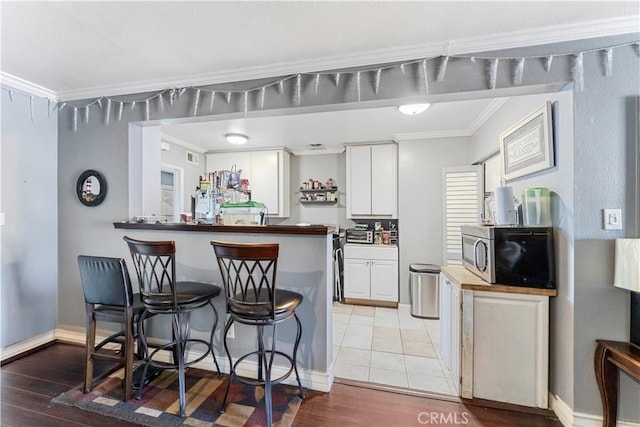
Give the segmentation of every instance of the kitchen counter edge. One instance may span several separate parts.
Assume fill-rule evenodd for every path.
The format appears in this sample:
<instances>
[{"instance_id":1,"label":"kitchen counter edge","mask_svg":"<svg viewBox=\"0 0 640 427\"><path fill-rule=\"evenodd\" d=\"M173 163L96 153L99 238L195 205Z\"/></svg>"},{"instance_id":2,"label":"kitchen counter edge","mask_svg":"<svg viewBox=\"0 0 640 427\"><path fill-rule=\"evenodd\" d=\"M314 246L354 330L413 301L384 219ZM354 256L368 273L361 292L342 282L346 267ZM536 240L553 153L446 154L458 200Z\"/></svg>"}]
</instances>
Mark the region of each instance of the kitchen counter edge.
<instances>
[{"instance_id":1,"label":"kitchen counter edge","mask_svg":"<svg viewBox=\"0 0 640 427\"><path fill-rule=\"evenodd\" d=\"M483 291L533 295L550 296L557 296L557 289L552 289L533 288L527 287L513 286L498 284L491 284L481 279L462 266L441 266L441 272L454 282L463 290Z\"/></svg>"},{"instance_id":2,"label":"kitchen counter edge","mask_svg":"<svg viewBox=\"0 0 640 427\"><path fill-rule=\"evenodd\" d=\"M335 227L325 226L307 226L285 225L267 225L259 226L196 224L175 223L161 224L147 224L124 222L113 222L114 228L119 229L158 230L182 231L195 232L213 232L236 233L267 234L309 235L327 235L336 232Z\"/></svg>"}]
</instances>

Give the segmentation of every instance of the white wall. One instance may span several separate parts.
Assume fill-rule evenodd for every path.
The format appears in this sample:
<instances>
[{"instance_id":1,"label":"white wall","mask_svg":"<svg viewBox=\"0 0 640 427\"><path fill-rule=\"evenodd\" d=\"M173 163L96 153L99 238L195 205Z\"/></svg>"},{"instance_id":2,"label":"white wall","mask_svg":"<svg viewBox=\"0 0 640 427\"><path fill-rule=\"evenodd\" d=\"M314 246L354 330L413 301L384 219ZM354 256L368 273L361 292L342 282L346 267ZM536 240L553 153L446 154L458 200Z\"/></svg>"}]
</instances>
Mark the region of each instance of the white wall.
<instances>
[{"instance_id":1,"label":"white wall","mask_svg":"<svg viewBox=\"0 0 640 427\"><path fill-rule=\"evenodd\" d=\"M2 269L0 282L2 314L1 348L5 348L20 341L54 330L57 324L58 272L58 199L57 176L58 167L57 136L57 111L49 113L47 100L34 97L32 122L29 96L15 91L9 97L9 88L2 87L1 110L2 120L0 144L1 170L0 210L5 214L6 224L0 227L0 254ZM75 182L64 190L75 197Z\"/></svg>"}]
</instances>

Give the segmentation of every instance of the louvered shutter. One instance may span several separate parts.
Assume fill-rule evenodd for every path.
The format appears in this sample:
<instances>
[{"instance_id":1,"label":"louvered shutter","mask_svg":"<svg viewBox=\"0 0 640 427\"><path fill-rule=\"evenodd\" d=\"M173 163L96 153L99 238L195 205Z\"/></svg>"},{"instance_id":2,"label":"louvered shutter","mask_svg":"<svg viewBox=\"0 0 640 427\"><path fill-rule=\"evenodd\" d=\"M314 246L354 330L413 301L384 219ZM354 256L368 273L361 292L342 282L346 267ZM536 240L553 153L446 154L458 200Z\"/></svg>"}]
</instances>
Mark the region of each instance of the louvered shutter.
<instances>
[{"instance_id":1,"label":"louvered shutter","mask_svg":"<svg viewBox=\"0 0 640 427\"><path fill-rule=\"evenodd\" d=\"M461 258L462 247L460 225L465 224L475 224L479 223L482 210L483 190L483 177L482 166L472 166L445 168L443 170L443 237L443 265L462 265Z\"/></svg>"}]
</instances>

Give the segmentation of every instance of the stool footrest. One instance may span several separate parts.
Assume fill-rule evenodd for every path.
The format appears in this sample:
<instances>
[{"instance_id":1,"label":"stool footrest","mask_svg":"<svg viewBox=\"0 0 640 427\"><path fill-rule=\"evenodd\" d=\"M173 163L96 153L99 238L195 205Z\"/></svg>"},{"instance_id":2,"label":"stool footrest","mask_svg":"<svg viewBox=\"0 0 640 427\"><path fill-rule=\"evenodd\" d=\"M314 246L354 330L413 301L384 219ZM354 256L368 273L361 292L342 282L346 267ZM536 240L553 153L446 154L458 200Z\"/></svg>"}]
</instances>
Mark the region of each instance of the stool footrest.
<instances>
[{"instance_id":1,"label":"stool footrest","mask_svg":"<svg viewBox=\"0 0 640 427\"><path fill-rule=\"evenodd\" d=\"M277 384L288 378L292 374L294 370L294 362L292 357L285 353L280 351L274 351L274 353L283 357L287 359L291 365L287 372L281 376L275 379L270 380L272 384ZM236 373L234 377L240 382L247 385L254 386L264 386L266 382L262 380L238 376ZM236 367L245 359L253 355L259 355L260 351L255 351L246 354L238 359L233 365L232 372L236 372ZM265 357L269 357L272 352L271 350L265 350Z\"/></svg>"},{"instance_id":2,"label":"stool footrest","mask_svg":"<svg viewBox=\"0 0 640 427\"><path fill-rule=\"evenodd\" d=\"M172 348L176 346L176 342L171 342L156 348L151 352L145 363L147 363L151 366L161 369L178 369L177 360L175 363L171 363L154 361L152 358L156 353L163 350L166 351L171 351ZM210 343L201 339L189 339L184 341L185 345L189 343L197 343L205 345L208 349L196 359L191 361L185 361L184 366L185 368L193 365L201 361L209 355L213 353L212 347Z\"/></svg>"}]
</instances>

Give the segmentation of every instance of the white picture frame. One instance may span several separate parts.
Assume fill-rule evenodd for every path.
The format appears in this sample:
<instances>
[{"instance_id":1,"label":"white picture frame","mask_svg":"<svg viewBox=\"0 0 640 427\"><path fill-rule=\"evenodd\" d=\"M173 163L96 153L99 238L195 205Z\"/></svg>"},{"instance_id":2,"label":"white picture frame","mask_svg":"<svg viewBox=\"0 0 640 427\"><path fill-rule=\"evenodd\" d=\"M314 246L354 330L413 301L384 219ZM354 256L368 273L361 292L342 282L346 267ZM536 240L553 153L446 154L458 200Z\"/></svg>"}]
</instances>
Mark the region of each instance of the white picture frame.
<instances>
[{"instance_id":1,"label":"white picture frame","mask_svg":"<svg viewBox=\"0 0 640 427\"><path fill-rule=\"evenodd\" d=\"M500 148L503 176L508 181L550 168L555 166L555 162L551 113L551 102L546 102L545 104L505 131L500 136Z\"/></svg>"}]
</instances>

